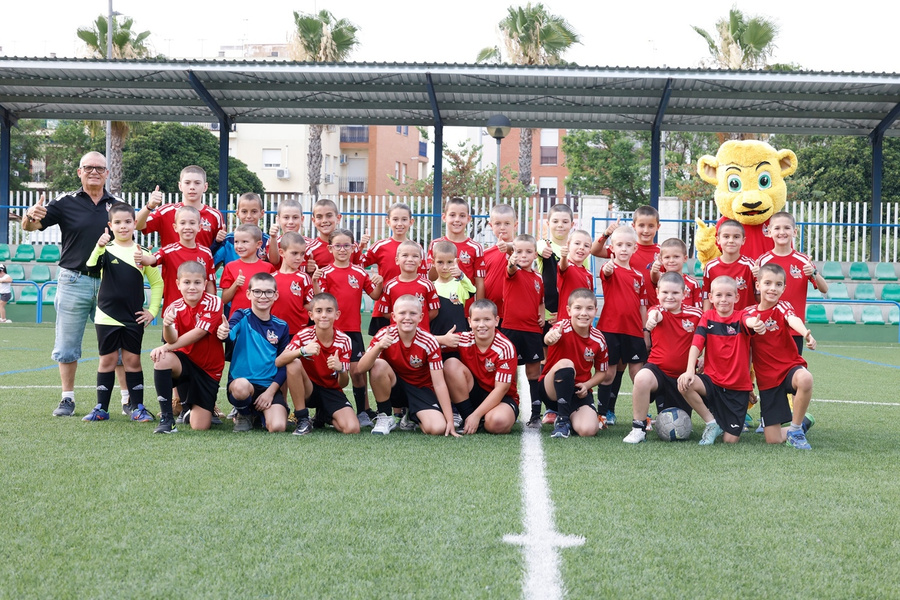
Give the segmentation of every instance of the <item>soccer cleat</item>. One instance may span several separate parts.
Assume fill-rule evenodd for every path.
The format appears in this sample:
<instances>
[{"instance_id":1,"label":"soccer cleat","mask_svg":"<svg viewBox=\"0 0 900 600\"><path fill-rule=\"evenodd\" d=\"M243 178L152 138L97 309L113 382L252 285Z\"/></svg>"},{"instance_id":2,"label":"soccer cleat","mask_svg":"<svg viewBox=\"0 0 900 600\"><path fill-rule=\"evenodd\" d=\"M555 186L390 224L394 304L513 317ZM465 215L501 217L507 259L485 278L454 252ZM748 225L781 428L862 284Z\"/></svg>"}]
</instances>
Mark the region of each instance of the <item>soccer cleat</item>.
<instances>
[{"instance_id":1,"label":"soccer cleat","mask_svg":"<svg viewBox=\"0 0 900 600\"><path fill-rule=\"evenodd\" d=\"M463 420L460 414L455 412L453 414L453 419L454 429L458 430L463 427Z\"/></svg>"},{"instance_id":2,"label":"soccer cleat","mask_svg":"<svg viewBox=\"0 0 900 600\"><path fill-rule=\"evenodd\" d=\"M801 425L801 428L805 435L812 427L815 423L815 419L812 414L806 413Z\"/></svg>"},{"instance_id":3,"label":"soccer cleat","mask_svg":"<svg viewBox=\"0 0 900 600\"><path fill-rule=\"evenodd\" d=\"M723 434L723 431L715 421L706 424L700 440L699 445L712 445L717 437Z\"/></svg>"},{"instance_id":4,"label":"soccer cleat","mask_svg":"<svg viewBox=\"0 0 900 600\"><path fill-rule=\"evenodd\" d=\"M81 420L86 421L102 421L109 420L110 416L108 411L102 409L101 405L98 404Z\"/></svg>"},{"instance_id":5,"label":"soccer cleat","mask_svg":"<svg viewBox=\"0 0 900 600\"><path fill-rule=\"evenodd\" d=\"M547 410L542 419L541 424L547 424L554 425L557 417L557 413L551 410Z\"/></svg>"},{"instance_id":6,"label":"soccer cleat","mask_svg":"<svg viewBox=\"0 0 900 600\"><path fill-rule=\"evenodd\" d=\"M608 410L605 415L606 421L606 426L615 426L617 422L616 415L612 410Z\"/></svg>"},{"instance_id":7,"label":"soccer cleat","mask_svg":"<svg viewBox=\"0 0 900 600\"><path fill-rule=\"evenodd\" d=\"M530 417L525 426L532 429L540 429L542 425L542 415L539 413L535 413Z\"/></svg>"},{"instance_id":8,"label":"soccer cleat","mask_svg":"<svg viewBox=\"0 0 900 600\"><path fill-rule=\"evenodd\" d=\"M122 404L122 411L123 415L128 416L130 416L133 411L128 400L127 399L123 399Z\"/></svg>"},{"instance_id":9,"label":"soccer cleat","mask_svg":"<svg viewBox=\"0 0 900 600\"><path fill-rule=\"evenodd\" d=\"M184 409L175 419L175 424L180 424L189 423L190 413L190 409Z\"/></svg>"},{"instance_id":10,"label":"soccer cleat","mask_svg":"<svg viewBox=\"0 0 900 600\"><path fill-rule=\"evenodd\" d=\"M232 407L230 413L224 417L230 421L234 421L234 415L238 414L236 408Z\"/></svg>"},{"instance_id":11,"label":"soccer cleat","mask_svg":"<svg viewBox=\"0 0 900 600\"><path fill-rule=\"evenodd\" d=\"M159 425L155 428L154 433L166 434L177 433L177 429L175 426L175 420L172 414L168 415L163 414L160 418Z\"/></svg>"},{"instance_id":12,"label":"soccer cleat","mask_svg":"<svg viewBox=\"0 0 900 600\"><path fill-rule=\"evenodd\" d=\"M414 431L417 427L416 423L410 419L407 409L404 409L398 426L401 431Z\"/></svg>"},{"instance_id":13,"label":"soccer cleat","mask_svg":"<svg viewBox=\"0 0 900 600\"><path fill-rule=\"evenodd\" d=\"M57 408L52 412L53 416L61 417L62 416L74 416L75 404L74 400L67 398L62 398Z\"/></svg>"},{"instance_id":14,"label":"soccer cleat","mask_svg":"<svg viewBox=\"0 0 900 600\"><path fill-rule=\"evenodd\" d=\"M372 430L372 434L381 435L387 435L398 426L398 421L392 414L390 415L383 413L378 413L376 416L374 425Z\"/></svg>"},{"instance_id":15,"label":"soccer cleat","mask_svg":"<svg viewBox=\"0 0 900 600\"><path fill-rule=\"evenodd\" d=\"M251 415L245 415L238 413L234 419L234 423L233 432L244 432L251 431L253 427L253 420Z\"/></svg>"},{"instance_id":16,"label":"soccer cleat","mask_svg":"<svg viewBox=\"0 0 900 600\"><path fill-rule=\"evenodd\" d=\"M131 420L138 422L150 422L154 421L154 417L152 413L145 408L143 404L139 404L137 408L132 411L131 415Z\"/></svg>"},{"instance_id":17,"label":"soccer cleat","mask_svg":"<svg viewBox=\"0 0 900 600\"><path fill-rule=\"evenodd\" d=\"M637 444L645 441L646 437L646 432L639 428L633 427L631 431L623 440L623 442L631 444Z\"/></svg>"},{"instance_id":18,"label":"soccer cleat","mask_svg":"<svg viewBox=\"0 0 900 600\"><path fill-rule=\"evenodd\" d=\"M608 425L606 417L603 415L598 415L599 426L599 430L606 430L608 429Z\"/></svg>"},{"instance_id":19,"label":"soccer cleat","mask_svg":"<svg viewBox=\"0 0 900 600\"><path fill-rule=\"evenodd\" d=\"M760 417L759 425L755 431L757 433L764 433L765 427L764 421L762 417Z\"/></svg>"},{"instance_id":20,"label":"soccer cleat","mask_svg":"<svg viewBox=\"0 0 900 600\"><path fill-rule=\"evenodd\" d=\"M359 422L359 425L361 429L365 427L373 427L374 424L371 419L367 412L363 411L363 412L358 413L357 417Z\"/></svg>"},{"instance_id":21,"label":"soccer cleat","mask_svg":"<svg viewBox=\"0 0 900 600\"><path fill-rule=\"evenodd\" d=\"M561 418L557 418L554 427L553 431L550 437L553 438L567 438L570 436L571 426L569 421Z\"/></svg>"},{"instance_id":22,"label":"soccer cleat","mask_svg":"<svg viewBox=\"0 0 900 600\"><path fill-rule=\"evenodd\" d=\"M293 431L293 435L297 435L299 436L306 435L312 432L313 429L312 424L309 418L302 418L298 420L296 429Z\"/></svg>"},{"instance_id":23,"label":"soccer cleat","mask_svg":"<svg viewBox=\"0 0 900 600\"><path fill-rule=\"evenodd\" d=\"M654 421L651 416L651 415L648 414L647 418L645 420L645 431L648 432L653 431L653 425Z\"/></svg>"},{"instance_id":24,"label":"soccer cleat","mask_svg":"<svg viewBox=\"0 0 900 600\"><path fill-rule=\"evenodd\" d=\"M215 405L211 417L210 421L211 425L222 425L222 419L226 416L220 410L217 405Z\"/></svg>"},{"instance_id":25,"label":"soccer cleat","mask_svg":"<svg viewBox=\"0 0 900 600\"><path fill-rule=\"evenodd\" d=\"M805 433L802 429L795 431L788 431L787 434L785 444L801 450L809 450L811 447L806 438Z\"/></svg>"}]
</instances>

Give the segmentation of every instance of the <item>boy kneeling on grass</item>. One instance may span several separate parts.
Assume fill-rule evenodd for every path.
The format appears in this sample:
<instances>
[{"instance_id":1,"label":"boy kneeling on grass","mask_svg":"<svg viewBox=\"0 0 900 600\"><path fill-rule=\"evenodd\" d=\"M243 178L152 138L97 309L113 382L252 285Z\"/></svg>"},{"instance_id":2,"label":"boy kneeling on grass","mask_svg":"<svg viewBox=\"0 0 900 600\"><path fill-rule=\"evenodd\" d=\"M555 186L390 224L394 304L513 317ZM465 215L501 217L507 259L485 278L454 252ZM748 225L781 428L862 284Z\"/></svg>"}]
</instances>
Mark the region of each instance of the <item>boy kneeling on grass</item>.
<instances>
[{"instance_id":1,"label":"boy kneeling on grass","mask_svg":"<svg viewBox=\"0 0 900 600\"><path fill-rule=\"evenodd\" d=\"M363 373L368 372L378 411L372 433L386 435L398 425L398 419L393 412L394 408L407 407L409 419L418 424L423 433L431 435L457 435L453 428L453 419L450 398L444 376L440 346L434 336L418 327L423 318L422 302L412 294L399 297L394 303L391 317L395 324L381 329L373 338L367 351L358 362L358 370Z\"/></svg>"},{"instance_id":2,"label":"boy kneeling on grass","mask_svg":"<svg viewBox=\"0 0 900 600\"><path fill-rule=\"evenodd\" d=\"M221 326L233 343L233 348L228 377L227 396L229 401L236 409L233 432L242 432L252 430L254 416L261 415L266 429L270 432L282 432L286 429L288 410L281 388L286 378L285 368L275 366L276 358L284 351L290 340L289 328L286 322L271 315L271 308L278 296L277 285L273 275L266 273L255 273L249 280L246 293L252 308L237 309L233 312L229 321Z\"/></svg>"}]
</instances>

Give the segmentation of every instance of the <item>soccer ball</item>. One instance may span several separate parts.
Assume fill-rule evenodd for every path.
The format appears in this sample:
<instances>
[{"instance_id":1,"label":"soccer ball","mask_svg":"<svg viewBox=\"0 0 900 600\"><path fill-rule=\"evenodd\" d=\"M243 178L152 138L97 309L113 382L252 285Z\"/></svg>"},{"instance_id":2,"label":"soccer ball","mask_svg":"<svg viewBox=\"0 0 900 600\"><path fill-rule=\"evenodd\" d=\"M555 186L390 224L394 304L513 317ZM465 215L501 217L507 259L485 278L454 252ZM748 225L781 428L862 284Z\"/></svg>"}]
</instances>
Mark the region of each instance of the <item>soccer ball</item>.
<instances>
[{"instance_id":1,"label":"soccer ball","mask_svg":"<svg viewBox=\"0 0 900 600\"><path fill-rule=\"evenodd\" d=\"M687 412L679 408L673 407L661 410L657 416L654 428L659 437L662 441L674 441L685 440L689 438L692 432L692 422L690 417Z\"/></svg>"}]
</instances>

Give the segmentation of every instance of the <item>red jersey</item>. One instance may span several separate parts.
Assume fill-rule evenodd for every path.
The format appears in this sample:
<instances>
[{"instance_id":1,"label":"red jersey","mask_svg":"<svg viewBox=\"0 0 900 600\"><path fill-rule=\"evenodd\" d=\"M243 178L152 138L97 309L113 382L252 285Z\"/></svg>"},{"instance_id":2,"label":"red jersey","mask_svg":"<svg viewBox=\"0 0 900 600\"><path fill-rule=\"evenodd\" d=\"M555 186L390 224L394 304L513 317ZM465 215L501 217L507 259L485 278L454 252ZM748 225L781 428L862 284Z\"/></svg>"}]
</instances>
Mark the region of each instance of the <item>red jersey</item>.
<instances>
[{"instance_id":1,"label":"red jersey","mask_svg":"<svg viewBox=\"0 0 900 600\"><path fill-rule=\"evenodd\" d=\"M557 287L559 294L559 307L557 320L568 319L567 304L568 298L573 291L580 288L585 288L593 290L594 278L591 272L584 266L568 262L567 270L563 270L558 267L557 280Z\"/></svg>"},{"instance_id":2,"label":"red jersey","mask_svg":"<svg viewBox=\"0 0 900 600\"><path fill-rule=\"evenodd\" d=\"M440 310L440 299L437 294L434 283L419 274L415 280L408 282L402 281L397 277L393 278L384 285L382 296L377 304L376 309L380 306L381 312L373 311L373 315L389 317L392 325L395 323L391 314L395 302L402 296L407 294L412 295L419 299L423 310L423 318L418 327L425 331L430 333L430 327L429 310Z\"/></svg>"},{"instance_id":3,"label":"red jersey","mask_svg":"<svg viewBox=\"0 0 900 600\"><path fill-rule=\"evenodd\" d=\"M560 360L565 358L573 361L575 370L575 383L581 383L588 381L592 375L592 371L606 371L608 367L608 351L604 336L598 329L592 326L587 337L583 337L575 331L569 320L563 320L556 323L553 328L561 331L562 335L556 343L548 347L545 365L540 377L542 381L549 370Z\"/></svg>"},{"instance_id":4,"label":"red jersey","mask_svg":"<svg viewBox=\"0 0 900 600\"><path fill-rule=\"evenodd\" d=\"M305 371L312 383L318 386L331 389L343 390L338 381L339 373L331 369L326 365L329 357L336 355L340 361L344 371L349 370L352 345L349 337L341 331L334 330L334 338L331 345L327 346L317 339L314 326L310 326L299 331L287 346L286 351L296 351L313 342L317 342L321 348L319 354L300 359Z\"/></svg>"},{"instance_id":5,"label":"red jersey","mask_svg":"<svg viewBox=\"0 0 900 600\"><path fill-rule=\"evenodd\" d=\"M703 281L703 299L709 299L711 282L720 276L730 276L736 281L738 296L734 309L739 311L747 307L756 305L756 280L751 272L755 262L746 256L742 255L735 261L731 263L726 263L719 257L708 262L705 267Z\"/></svg>"},{"instance_id":6,"label":"red jersey","mask_svg":"<svg viewBox=\"0 0 900 600\"><path fill-rule=\"evenodd\" d=\"M682 303L684 307L694 307L702 310L704 296L701 283L697 281L697 279L692 276L684 273L683 276L685 287L685 294Z\"/></svg>"},{"instance_id":7,"label":"red jersey","mask_svg":"<svg viewBox=\"0 0 900 600\"><path fill-rule=\"evenodd\" d=\"M290 334L295 334L302 328L306 326L309 320L308 313L305 307L312 299L313 295L311 278L305 271L299 270L292 273L277 272L273 274L276 282L279 295L272 307L272 314L287 322Z\"/></svg>"},{"instance_id":8,"label":"red jersey","mask_svg":"<svg viewBox=\"0 0 900 600\"><path fill-rule=\"evenodd\" d=\"M511 384L506 394L518 404L519 400L516 383L517 352L511 341L498 331L490 345L485 351L481 351L476 344L473 332L464 332L460 334L459 344L457 348L461 362L469 369L478 385L485 390L490 391L495 388L495 383L507 383Z\"/></svg>"},{"instance_id":9,"label":"red jersey","mask_svg":"<svg viewBox=\"0 0 900 600\"><path fill-rule=\"evenodd\" d=\"M159 233L160 247L179 242L179 235L174 231L175 214L178 209L185 205L181 202L163 205L151 212L146 221L146 225L143 231L144 234ZM196 235L196 244L210 248L213 244L219 231L225 228L225 221L222 215L218 210L204 205L199 208L200 216L199 230Z\"/></svg>"},{"instance_id":10,"label":"red jersey","mask_svg":"<svg viewBox=\"0 0 900 600\"><path fill-rule=\"evenodd\" d=\"M500 251L496 245L490 247L484 252L485 274L484 284L485 294L485 298L491 300L497 307L499 318L504 318L504 309L503 290L508 264L509 254Z\"/></svg>"},{"instance_id":11,"label":"red jersey","mask_svg":"<svg viewBox=\"0 0 900 600\"><path fill-rule=\"evenodd\" d=\"M279 234L274 240L271 236L266 239L264 244L260 249L257 254L262 260L268 260L268 254L270 246L273 243L280 248L280 243L284 234L285 233ZM306 236L302 236L306 246L304 253L304 259L301 265L299 265L299 269L305 271L307 262L310 255L310 245L312 244L312 240Z\"/></svg>"},{"instance_id":12,"label":"red jersey","mask_svg":"<svg viewBox=\"0 0 900 600\"><path fill-rule=\"evenodd\" d=\"M396 257L398 248L401 243L392 238L384 238L374 243L365 253L362 257L361 264L364 268L372 266L377 266L378 274L382 276L385 281L392 279L400 275L400 269L396 262ZM422 255L423 259L419 268L419 274L427 277L428 270L425 265L424 254L424 250L422 250Z\"/></svg>"},{"instance_id":13,"label":"red jersey","mask_svg":"<svg viewBox=\"0 0 900 600\"><path fill-rule=\"evenodd\" d=\"M222 343L216 336L217 329L222 324L223 312L223 305L221 299L214 295L205 292L195 307L191 307L181 298L176 300L166 309L166 313L174 313L175 317L174 328L179 337L197 328L204 330L208 333L193 344L174 350L185 355L212 378L219 382L224 369L224 348Z\"/></svg>"},{"instance_id":14,"label":"red jersey","mask_svg":"<svg viewBox=\"0 0 900 600\"><path fill-rule=\"evenodd\" d=\"M640 307L649 305L649 300L643 282L644 278L642 274L633 268L622 267L614 264L613 273L607 277L601 269L600 276L602 285L604 301L597 327L602 331L627 335L637 337L643 337L643 322Z\"/></svg>"},{"instance_id":15,"label":"red jersey","mask_svg":"<svg viewBox=\"0 0 900 600\"><path fill-rule=\"evenodd\" d=\"M807 301L807 282L811 282L817 289L815 275L805 276L803 270L806 265L812 265L810 258L804 254L794 251L784 256L776 255L773 250L763 254L759 259L760 267L771 262L782 267L785 272L785 288L781 300L785 301L792 306L796 314L801 320L805 320L805 316Z\"/></svg>"},{"instance_id":16,"label":"red jersey","mask_svg":"<svg viewBox=\"0 0 900 600\"><path fill-rule=\"evenodd\" d=\"M307 238L306 258L314 260L317 267L322 267L333 264L334 260L334 256L329 248L329 243L318 237ZM351 264L359 265L362 260L362 254L358 248L351 254L350 260Z\"/></svg>"},{"instance_id":17,"label":"red jersey","mask_svg":"<svg viewBox=\"0 0 900 600\"><path fill-rule=\"evenodd\" d=\"M743 323L745 315L743 310L735 310L729 317L720 317L716 310L709 310L703 313L692 341L692 345L702 350L706 347L704 367L704 373L709 376L715 385L734 391L749 391L753 388L750 376L750 337L748 331Z\"/></svg>"},{"instance_id":18,"label":"red jersey","mask_svg":"<svg viewBox=\"0 0 900 600\"><path fill-rule=\"evenodd\" d=\"M544 300L544 290L542 277L535 272L517 268L512 274L507 273L504 281L503 290L505 309L503 328L536 333L542 333L542 327L539 320L544 315L541 306Z\"/></svg>"},{"instance_id":19,"label":"red jersey","mask_svg":"<svg viewBox=\"0 0 900 600\"><path fill-rule=\"evenodd\" d=\"M243 285L238 287L230 303L231 315L234 311L246 308L251 308L251 302L247 295L247 291L250 285L250 278L257 273L274 273L275 267L267 261L257 260L251 264L239 259L225 265L220 281L220 288L223 290L232 286L239 275L242 273L245 277L245 281Z\"/></svg>"},{"instance_id":20,"label":"red jersey","mask_svg":"<svg viewBox=\"0 0 900 600\"><path fill-rule=\"evenodd\" d=\"M784 380L790 370L796 366L807 367L807 363L799 354L792 336L796 334L787 321L790 316L797 316L789 302L781 300L773 307L763 311L754 306L746 310L745 317L756 317L766 324L766 332L762 334L751 333L750 343L752 351L752 361L759 389L764 390L778 387Z\"/></svg>"},{"instance_id":21,"label":"red jersey","mask_svg":"<svg viewBox=\"0 0 900 600\"><path fill-rule=\"evenodd\" d=\"M768 234L768 229L769 221L767 220L760 226L744 226L745 242L741 250L742 254L750 258L754 261L764 253L774 248L774 240ZM717 221L716 225L717 231L719 225L729 218L723 216Z\"/></svg>"},{"instance_id":22,"label":"red jersey","mask_svg":"<svg viewBox=\"0 0 900 600\"><path fill-rule=\"evenodd\" d=\"M662 321L656 325L651 332L652 346L647 362L652 363L660 368L666 375L676 378L685 372L689 353L695 332L703 313L699 308L691 307L684 307L681 313L671 313L658 305L650 310L659 310L663 317Z\"/></svg>"},{"instance_id":23,"label":"red jersey","mask_svg":"<svg viewBox=\"0 0 900 600\"><path fill-rule=\"evenodd\" d=\"M207 247L198 244L195 248L188 248L177 242L161 248L154 255L157 260L157 265L160 269L164 284L163 291L163 308L167 307L182 296L177 286L177 269L183 262L194 261L201 263L207 271L207 280L215 283L216 278L215 273L214 260L210 251Z\"/></svg>"},{"instance_id":24,"label":"red jersey","mask_svg":"<svg viewBox=\"0 0 900 600\"><path fill-rule=\"evenodd\" d=\"M482 245L469 238L459 242L454 242L445 236L434 240L430 244L427 256L427 268L430 269L433 265L433 250L434 244L440 241L449 241L455 245L457 249L457 258L460 270L474 283L476 277L484 278L486 275L486 271L484 259L484 251Z\"/></svg>"},{"instance_id":25,"label":"red jersey","mask_svg":"<svg viewBox=\"0 0 900 600\"><path fill-rule=\"evenodd\" d=\"M660 252L659 244L644 245L636 244L634 254L630 257L629 265L643 276L643 285L648 298L655 298L655 290L650 277L650 272L654 261Z\"/></svg>"},{"instance_id":26,"label":"red jersey","mask_svg":"<svg viewBox=\"0 0 900 600\"><path fill-rule=\"evenodd\" d=\"M370 293L374 291L375 287L366 271L360 266L351 264L347 267L340 267L330 264L323 268L321 277L318 281L319 289L334 296L337 300L341 315L335 323L335 328L341 331L352 332L361 332L361 306L363 293Z\"/></svg>"},{"instance_id":27,"label":"red jersey","mask_svg":"<svg viewBox=\"0 0 900 600\"><path fill-rule=\"evenodd\" d=\"M396 376L414 387L435 390L431 377L431 371L444 369L440 347L436 339L430 334L417 328L413 340L408 348L400 339L380 353L379 357L385 360L395 372ZM395 325L382 328L372 339L368 348L371 348L389 334L399 335Z\"/></svg>"}]
</instances>

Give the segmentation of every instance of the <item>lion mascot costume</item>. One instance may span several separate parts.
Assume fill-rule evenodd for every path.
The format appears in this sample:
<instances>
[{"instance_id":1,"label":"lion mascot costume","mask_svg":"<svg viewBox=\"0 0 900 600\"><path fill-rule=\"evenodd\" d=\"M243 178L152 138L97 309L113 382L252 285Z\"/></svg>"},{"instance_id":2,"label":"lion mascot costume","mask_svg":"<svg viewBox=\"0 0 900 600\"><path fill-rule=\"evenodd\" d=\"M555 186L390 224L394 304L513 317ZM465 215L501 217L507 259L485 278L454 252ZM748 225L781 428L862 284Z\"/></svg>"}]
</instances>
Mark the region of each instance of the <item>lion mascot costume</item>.
<instances>
[{"instance_id":1,"label":"lion mascot costume","mask_svg":"<svg viewBox=\"0 0 900 600\"><path fill-rule=\"evenodd\" d=\"M786 190L785 179L796 171L798 161L794 152L788 149L776 150L767 143L755 140L734 140L723 143L715 157L707 155L701 157L698 162L698 175L705 181L716 186L715 201L721 216L715 227L707 225L698 218L695 245L698 258L703 265L722 254L716 243L717 226L726 219L733 219L743 224L746 240L741 254L754 259L774 247L774 241L768 235L768 224L770 216L784 209L786 201Z\"/></svg>"}]
</instances>

